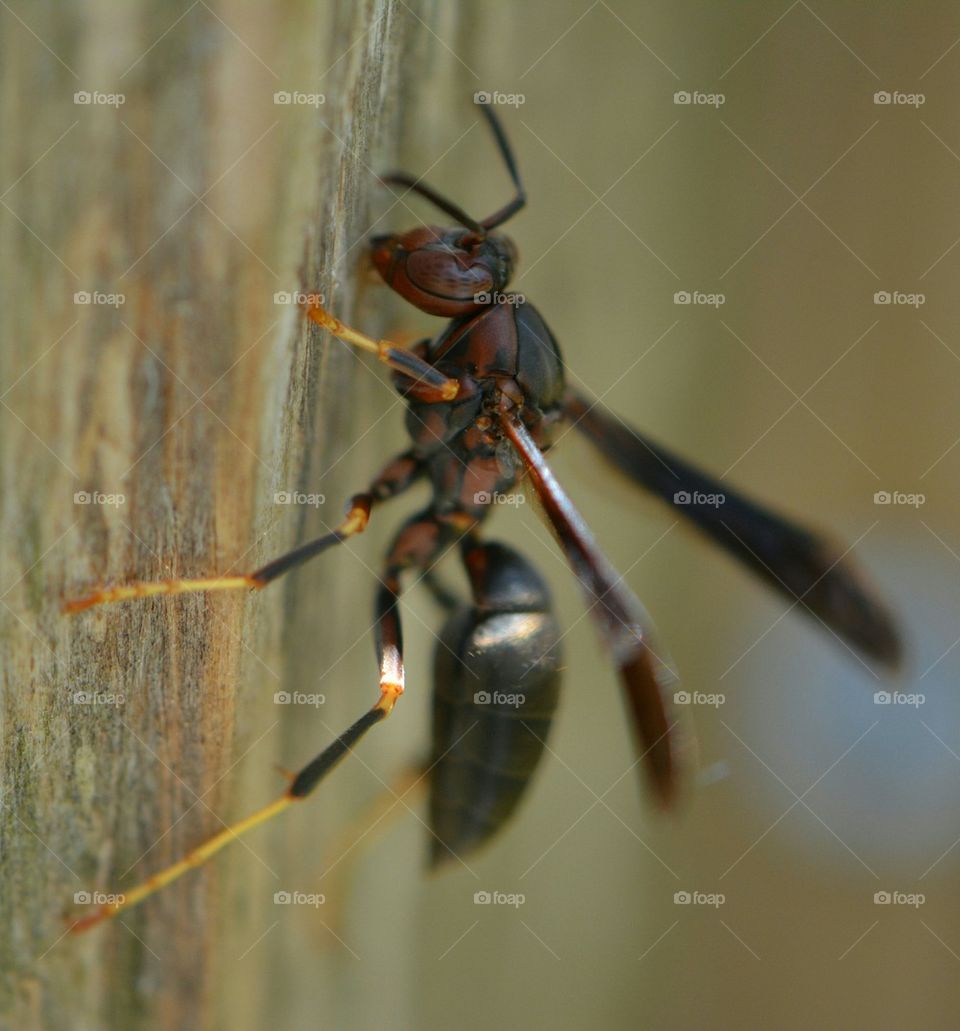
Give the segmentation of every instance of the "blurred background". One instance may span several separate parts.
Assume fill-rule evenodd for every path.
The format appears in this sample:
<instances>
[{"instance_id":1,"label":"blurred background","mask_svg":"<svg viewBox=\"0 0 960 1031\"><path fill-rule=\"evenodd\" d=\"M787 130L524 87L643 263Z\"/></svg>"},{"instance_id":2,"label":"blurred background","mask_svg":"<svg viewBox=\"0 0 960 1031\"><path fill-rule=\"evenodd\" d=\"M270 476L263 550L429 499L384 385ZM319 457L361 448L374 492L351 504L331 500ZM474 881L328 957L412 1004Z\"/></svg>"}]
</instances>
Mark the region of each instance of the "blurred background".
<instances>
[{"instance_id":1,"label":"blurred background","mask_svg":"<svg viewBox=\"0 0 960 1031\"><path fill-rule=\"evenodd\" d=\"M403 439L402 413L381 370L335 345L324 352L286 349L292 315L236 374L230 362L269 328L271 292L297 282L313 246L332 308L373 333L433 334L439 327L375 286L360 252L368 234L438 220L419 200L394 201L372 175L398 162L480 216L504 203L511 188L472 100L477 91L495 94L530 197L508 228L522 256L514 286L539 308L561 343L571 379L632 424L754 497L848 545L900 618L909 653L899 680L875 671L612 473L571 433L550 460L610 558L648 608L687 688L714 698L687 711L699 737L699 769L677 814L658 815L640 788L617 681L586 618L575 583L531 503L496 511L490 530L524 549L551 582L566 638L564 694L545 761L514 823L467 867L428 877L424 799L404 794L397 820L362 814L407 762L428 749L431 647L441 619L426 591L410 592L406 620L408 690L401 705L309 804L227 854L148 916L76 944L47 927L23 946L10 999L39 1026L60 1021L47 995L96 967L98 990L81 989L87 1026L107 1025L115 978L144 1024L161 1026L180 1004L171 968L208 1026L445 1027L954 1027L957 1003L960 717L960 514L955 484L960 466L960 107L960 18L951 4L649 3L561 0L549 5L445 4L279 5L266 14L242 3L168 5L121 60L108 41L82 65L79 85L118 90L113 79L167 27L145 68L170 46L204 52L207 78L175 88L219 91L223 131L173 173L215 177L277 118L274 90L326 91L324 105L298 110L210 196L225 229L205 260L244 289L260 289L259 321L233 317L215 294L193 339L229 387L194 411L177 383L198 373L190 347L161 355L156 389L173 391L157 425L196 435L218 478L207 495L217 547L196 544L194 572L242 565L254 529L262 561L330 521ZM240 684L222 731L223 765L203 759L208 783L231 771L217 810L238 817L277 792L272 762L296 768L360 712L375 686L369 627L375 570L395 526L424 500L420 494L383 509L365 537L297 574L275 601L215 610L244 636L214 672ZM57 334L28 339L6 318L6 482L44 474L51 456L23 427L56 400L57 367L19 381ZM46 275L61 276L42 225L22 229L24 189L70 190L68 160L12 151L7 132L3 230L35 306ZM76 116L69 99L42 93L58 43L14 3L0 15L6 51L60 115L61 129ZM113 818L136 814L141 837L98 866L76 855L85 883L112 883L182 812L159 779L152 814L133 798ZM75 131L107 148L133 146L117 118L155 151L164 124L132 77L123 109ZM292 445L268 419L234 430L300 361L306 372L301 432ZM113 565L82 567L86 578L163 574L148 553L100 543ZM347 69L385 53L389 71L378 90L343 95ZM98 386L106 408L82 432L121 451L131 426L113 420L107 387ZM322 512L277 512L271 492L294 483L327 498ZM171 227L149 260L172 262L199 209ZM278 712L271 695L282 686L323 695L322 705ZM109 542L140 532L134 509L96 529ZM124 453L113 469L93 460L87 481L109 491L129 463ZM16 821L7 830L54 877L64 875ZM324 893L324 906L274 906L275 890ZM214 827L186 822L164 844L175 853ZM27 568L15 531L6 548L8 584ZM69 256L86 283L107 245ZM154 310L137 279L126 303L146 323ZM517 906L474 904L480 890L523 896ZM118 678L132 692L145 674L122 657ZM77 6L69 18L124 19L94 4ZM11 649L37 647L8 614ZM81 553L98 539L90 529L60 545ZM174 747L157 720L151 748ZM105 321L84 339L119 339ZM6 737L17 733L9 680ZM162 557L178 541L148 536ZM43 816L19 812L42 837ZM168 518L142 502L142 521ZM135 866L151 873L160 852Z\"/></svg>"}]
</instances>

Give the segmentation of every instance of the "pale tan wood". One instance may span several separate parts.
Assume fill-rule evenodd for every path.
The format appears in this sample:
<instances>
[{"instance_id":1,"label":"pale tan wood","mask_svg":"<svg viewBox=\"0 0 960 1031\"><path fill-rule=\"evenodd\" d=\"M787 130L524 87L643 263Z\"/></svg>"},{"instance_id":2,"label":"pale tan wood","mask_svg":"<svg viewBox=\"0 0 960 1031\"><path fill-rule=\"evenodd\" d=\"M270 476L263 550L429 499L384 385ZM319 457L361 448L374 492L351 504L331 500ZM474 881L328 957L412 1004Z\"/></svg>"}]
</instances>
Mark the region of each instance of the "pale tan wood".
<instances>
[{"instance_id":1,"label":"pale tan wood","mask_svg":"<svg viewBox=\"0 0 960 1031\"><path fill-rule=\"evenodd\" d=\"M102 582L248 569L338 519L343 495L374 470L343 458L355 430L350 387L361 373L358 358L307 333L294 307L274 304L274 292L320 288L334 297L339 315L355 317L356 266L369 223L374 163L392 162L402 90L401 61L419 5L375 0L286 5L199 4L182 16L167 3L140 1L74 12L35 8L3 18L2 280L2 513L0 586L2 794L0 798L0 1012L21 1028L264 1026L276 998L270 957L243 962L264 934L285 831L270 831L253 841L228 882L217 865L84 938L62 937L74 892L122 889L283 789L271 761L304 762L310 748L281 730L308 717L271 704L328 642L322 612L362 597L365 627L368 592L336 566L303 592L298 576L260 596L186 597L117 605L68 618L59 611L62 597ZM324 511L274 504L277 491L305 490L329 469ZM355 694L313 727L312 748L361 703ZM76 90L126 94L120 106L72 103ZM325 94L318 106L275 104L277 90ZM125 295L119 306L74 304L78 290ZM74 504L77 491L124 495L121 505ZM117 704L80 704L76 692L123 697ZM296 609L313 622L298 645ZM367 447L385 449L383 428L370 432Z\"/></svg>"}]
</instances>

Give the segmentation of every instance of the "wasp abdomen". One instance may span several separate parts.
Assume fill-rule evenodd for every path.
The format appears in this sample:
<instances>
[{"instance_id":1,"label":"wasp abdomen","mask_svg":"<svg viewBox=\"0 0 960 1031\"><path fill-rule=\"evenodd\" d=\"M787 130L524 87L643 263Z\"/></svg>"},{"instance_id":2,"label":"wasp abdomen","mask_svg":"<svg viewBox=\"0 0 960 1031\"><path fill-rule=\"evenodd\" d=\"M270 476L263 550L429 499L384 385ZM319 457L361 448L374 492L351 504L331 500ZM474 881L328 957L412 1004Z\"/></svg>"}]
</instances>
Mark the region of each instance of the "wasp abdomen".
<instances>
[{"instance_id":1,"label":"wasp abdomen","mask_svg":"<svg viewBox=\"0 0 960 1031\"><path fill-rule=\"evenodd\" d=\"M430 816L433 838L432 861L434 865L472 851L501 827L517 807L541 757L559 697L560 629L551 613L548 590L532 565L501 543L470 546L465 554L474 594L474 604L456 610L442 630L436 650Z\"/></svg>"}]
</instances>

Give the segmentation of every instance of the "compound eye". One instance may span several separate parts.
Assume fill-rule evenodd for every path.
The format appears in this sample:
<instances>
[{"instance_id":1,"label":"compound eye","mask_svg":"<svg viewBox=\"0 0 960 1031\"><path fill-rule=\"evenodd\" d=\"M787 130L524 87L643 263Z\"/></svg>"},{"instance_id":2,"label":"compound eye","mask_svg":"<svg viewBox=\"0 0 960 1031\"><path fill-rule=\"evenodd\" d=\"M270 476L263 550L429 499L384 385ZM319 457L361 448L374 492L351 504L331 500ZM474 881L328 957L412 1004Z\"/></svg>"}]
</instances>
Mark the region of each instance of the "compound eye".
<instances>
[{"instance_id":1,"label":"compound eye","mask_svg":"<svg viewBox=\"0 0 960 1031\"><path fill-rule=\"evenodd\" d=\"M476 246L484 241L485 235L470 231L458 238L455 243L455 246L467 252L472 251Z\"/></svg>"}]
</instances>

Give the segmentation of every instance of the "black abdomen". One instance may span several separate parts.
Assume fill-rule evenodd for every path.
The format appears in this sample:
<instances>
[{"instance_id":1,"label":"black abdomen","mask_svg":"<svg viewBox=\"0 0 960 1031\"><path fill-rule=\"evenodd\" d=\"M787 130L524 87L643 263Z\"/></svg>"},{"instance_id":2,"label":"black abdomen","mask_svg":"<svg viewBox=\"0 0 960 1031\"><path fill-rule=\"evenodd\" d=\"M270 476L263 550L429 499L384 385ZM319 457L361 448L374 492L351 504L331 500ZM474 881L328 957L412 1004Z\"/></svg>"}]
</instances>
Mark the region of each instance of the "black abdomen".
<instances>
[{"instance_id":1,"label":"black abdomen","mask_svg":"<svg viewBox=\"0 0 960 1031\"><path fill-rule=\"evenodd\" d=\"M486 550L495 549L501 573L506 570L512 578L512 608L506 612L493 597L480 607L466 606L453 613L443 629L436 649L430 811L430 825L434 834L431 862L435 865L477 848L504 824L518 804L541 757L559 697L560 630L550 610L546 589L536 572L512 550L499 545L485 545Z\"/></svg>"}]
</instances>

